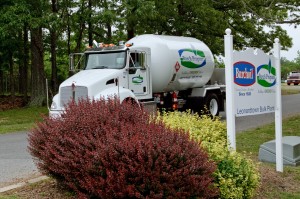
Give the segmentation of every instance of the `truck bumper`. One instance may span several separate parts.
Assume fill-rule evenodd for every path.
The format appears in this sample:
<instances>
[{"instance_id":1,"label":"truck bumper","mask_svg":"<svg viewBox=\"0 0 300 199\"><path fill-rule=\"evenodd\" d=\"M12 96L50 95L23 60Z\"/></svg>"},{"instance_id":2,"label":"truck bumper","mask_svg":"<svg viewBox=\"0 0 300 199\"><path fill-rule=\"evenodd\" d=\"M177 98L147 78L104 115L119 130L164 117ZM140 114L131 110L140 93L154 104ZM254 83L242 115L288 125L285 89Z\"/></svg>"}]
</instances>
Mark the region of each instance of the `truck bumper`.
<instances>
[{"instance_id":1,"label":"truck bumper","mask_svg":"<svg viewBox=\"0 0 300 199\"><path fill-rule=\"evenodd\" d=\"M287 84L289 85L292 84L296 85L300 84L300 80L287 80Z\"/></svg>"},{"instance_id":2,"label":"truck bumper","mask_svg":"<svg viewBox=\"0 0 300 199\"><path fill-rule=\"evenodd\" d=\"M50 110L49 113L49 117L52 118L60 118L62 113L63 113L63 110Z\"/></svg>"}]
</instances>

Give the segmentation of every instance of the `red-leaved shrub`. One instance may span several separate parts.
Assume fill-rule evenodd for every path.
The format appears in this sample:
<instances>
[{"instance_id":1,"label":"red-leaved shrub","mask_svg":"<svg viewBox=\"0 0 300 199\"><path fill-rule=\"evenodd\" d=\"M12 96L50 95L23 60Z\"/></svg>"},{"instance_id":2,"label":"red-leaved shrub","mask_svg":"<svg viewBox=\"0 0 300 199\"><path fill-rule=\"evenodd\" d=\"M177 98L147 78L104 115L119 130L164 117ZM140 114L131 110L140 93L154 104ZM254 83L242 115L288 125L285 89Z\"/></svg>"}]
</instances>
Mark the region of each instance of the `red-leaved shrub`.
<instances>
[{"instance_id":1,"label":"red-leaved shrub","mask_svg":"<svg viewBox=\"0 0 300 199\"><path fill-rule=\"evenodd\" d=\"M33 129L29 136L29 151L35 158L38 168L45 174L50 175L76 192L79 198L199 198L212 198L217 196L218 190L213 185L213 173L216 168L215 164L209 160L207 154L200 148L198 143L191 141L186 133L172 130L160 123L150 122L149 115L141 110L138 106L127 103L120 104L116 98L106 101L102 100L96 101L83 100L76 103L70 103L61 118L46 118Z\"/></svg>"}]
</instances>

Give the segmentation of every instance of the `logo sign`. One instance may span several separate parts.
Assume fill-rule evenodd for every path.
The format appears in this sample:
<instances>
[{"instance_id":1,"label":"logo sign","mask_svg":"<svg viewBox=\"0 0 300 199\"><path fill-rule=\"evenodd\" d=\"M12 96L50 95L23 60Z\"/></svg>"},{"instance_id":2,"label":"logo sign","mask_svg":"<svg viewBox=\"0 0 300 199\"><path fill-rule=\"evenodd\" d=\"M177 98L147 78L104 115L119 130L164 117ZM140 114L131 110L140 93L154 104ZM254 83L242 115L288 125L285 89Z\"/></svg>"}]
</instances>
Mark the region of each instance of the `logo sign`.
<instances>
[{"instance_id":1,"label":"logo sign","mask_svg":"<svg viewBox=\"0 0 300 199\"><path fill-rule=\"evenodd\" d=\"M206 65L206 60L204 52L200 50L192 49L180 49L178 52L179 54L181 65L185 67L193 69L195 68L199 68L205 65Z\"/></svg>"},{"instance_id":2,"label":"logo sign","mask_svg":"<svg viewBox=\"0 0 300 199\"><path fill-rule=\"evenodd\" d=\"M141 84L143 81L143 77L139 76L134 77L132 79L132 83L137 84Z\"/></svg>"},{"instance_id":3,"label":"logo sign","mask_svg":"<svg viewBox=\"0 0 300 199\"><path fill-rule=\"evenodd\" d=\"M233 69L232 73L234 78L232 83L233 85L233 92L235 103L235 113L236 117L261 114L275 112L275 100L276 70L271 63L275 63L275 59L274 56L267 55L265 52L260 49L249 48L243 51L235 51L233 54Z\"/></svg>"},{"instance_id":4,"label":"logo sign","mask_svg":"<svg viewBox=\"0 0 300 199\"><path fill-rule=\"evenodd\" d=\"M248 62L238 62L234 64L234 83L240 86L250 86L254 84L256 80L255 75L255 66Z\"/></svg>"},{"instance_id":5,"label":"logo sign","mask_svg":"<svg viewBox=\"0 0 300 199\"><path fill-rule=\"evenodd\" d=\"M276 73L275 66L274 68L271 64L271 60L269 60L269 64L261 65L257 67L257 83L260 85L264 87L271 87L275 85L276 83Z\"/></svg>"}]
</instances>

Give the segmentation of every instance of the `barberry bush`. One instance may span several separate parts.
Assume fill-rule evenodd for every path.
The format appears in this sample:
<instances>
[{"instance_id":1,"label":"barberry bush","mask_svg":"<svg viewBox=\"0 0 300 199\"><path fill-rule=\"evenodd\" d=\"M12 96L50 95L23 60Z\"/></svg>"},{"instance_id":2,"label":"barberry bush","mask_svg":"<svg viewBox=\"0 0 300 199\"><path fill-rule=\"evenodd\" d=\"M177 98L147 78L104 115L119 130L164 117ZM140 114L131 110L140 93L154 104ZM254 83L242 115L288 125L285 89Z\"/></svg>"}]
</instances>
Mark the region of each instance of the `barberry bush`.
<instances>
[{"instance_id":1,"label":"barberry bush","mask_svg":"<svg viewBox=\"0 0 300 199\"><path fill-rule=\"evenodd\" d=\"M182 130L172 130L161 122L151 122L149 115L138 106L130 103L119 103L117 98L106 101L102 99L98 101L82 100L76 103L70 103L63 114L61 118L46 118L33 129L29 136L29 151L35 159L37 166L41 172L54 178L76 192L79 198L210 198L218 197L218 190L213 183L216 166L214 162L209 160L207 153L202 149L197 141L191 141L187 133Z\"/></svg>"},{"instance_id":2,"label":"barberry bush","mask_svg":"<svg viewBox=\"0 0 300 199\"><path fill-rule=\"evenodd\" d=\"M208 153L210 158L216 162L218 167L215 173L215 185L220 189L220 198L232 198L239 199L252 198L260 184L260 178L258 169L256 164L250 159L241 154L228 149L227 141L226 126L218 117L212 118L207 115L203 115L199 116L188 111L186 112L170 112L161 114L158 118L159 121L164 121L166 125L174 129L183 129L189 132L191 140L201 141L201 145Z\"/></svg>"}]
</instances>

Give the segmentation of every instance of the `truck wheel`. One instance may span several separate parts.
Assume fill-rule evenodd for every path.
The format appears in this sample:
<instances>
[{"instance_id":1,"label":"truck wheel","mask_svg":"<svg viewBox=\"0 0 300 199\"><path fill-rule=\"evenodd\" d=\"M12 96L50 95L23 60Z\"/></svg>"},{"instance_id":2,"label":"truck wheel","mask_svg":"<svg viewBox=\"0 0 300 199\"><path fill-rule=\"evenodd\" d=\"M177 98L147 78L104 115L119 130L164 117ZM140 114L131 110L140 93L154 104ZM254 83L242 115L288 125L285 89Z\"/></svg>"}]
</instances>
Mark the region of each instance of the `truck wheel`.
<instances>
[{"instance_id":1,"label":"truck wheel","mask_svg":"<svg viewBox=\"0 0 300 199\"><path fill-rule=\"evenodd\" d=\"M213 93L209 93L206 97L205 100L205 104L203 104L207 107L205 107L207 110L209 115L210 114L212 116L218 116L219 114L219 100L217 95Z\"/></svg>"},{"instance_id":2,"label":"truck wheel","mask_svg":"<svg viewBox=\"0 0 300 199\"><path fill-rule=\"evenodd\" d=\"M291 83L287 83L288 87L290 84Z\"/></svg>"},{"instance_id":3,"label":"truck wheel","mask_svg":"<svg viewBox=\"0 0 300 199\"><path fill-rule=\"evenodd\" d=\"M135 106L136 105L140 105L132 98L126 98L125 101L124 99L122 103L126 103L124 102L129 103L130 103Z\"/></svg>"}]
</instances>

